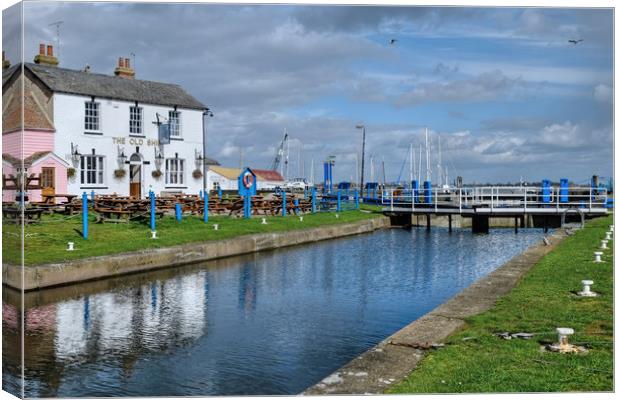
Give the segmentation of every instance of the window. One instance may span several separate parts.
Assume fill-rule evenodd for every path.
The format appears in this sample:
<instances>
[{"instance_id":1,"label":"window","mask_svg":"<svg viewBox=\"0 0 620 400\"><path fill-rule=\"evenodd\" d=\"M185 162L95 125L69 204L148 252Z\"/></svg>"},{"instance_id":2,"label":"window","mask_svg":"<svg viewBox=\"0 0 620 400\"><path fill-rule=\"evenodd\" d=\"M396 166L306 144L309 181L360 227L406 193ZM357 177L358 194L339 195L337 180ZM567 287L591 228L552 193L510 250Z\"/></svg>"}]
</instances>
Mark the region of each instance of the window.
<instances>
[{"instance_id":1,"label":"window","mask_svg":"<svg viewBox=\"0 0 620 400\"><path fill-rule=\"evenodd\" d=\"M165 175L165 184L171 184L182 185L184 182L184 160L176 158L166 158Z\"/></svg>"},{"instance_id":2,"label":"window","mask_svg":"<svg viewBox=\"0 0 620 400\"><path fill-rule=\"evenodd\" d=\"M169 111L170 132L170 136L173 137L177 137L177 138L181 137L181 113L178 111Z\"/></svg>"},{"instance_id":3,"label":"window","mask_svg":"<svg viewBox=\"0 0 620 400\"><path fill-rule=\"evenodd\" d=\"M100 112L99 105L101 104L92 101L90 102L85 102L85 130L90 131L100 131Z\"/></svg>"},{"instance_id":4,"label":"window","mask_svg":"<svg viewBox=\"0 0 620 400\"><path fill-rule=\"evenodd\" d=\"M130 134L134 134L141 135L143 134L142 129L142 107L132 106L131 105L130 109L129 130Z\"/></svg>"},{"instance_id":5,"label":"window","mask_svg":"<svg viewBox=\"0 0 620 400\"><path fill-rule=\"evenodd\" d=\"M80 180L81 184L85 184L100 185L104 184L104 156L94 155L82 155L80 165Z\"/></svg>"}]
</instances>

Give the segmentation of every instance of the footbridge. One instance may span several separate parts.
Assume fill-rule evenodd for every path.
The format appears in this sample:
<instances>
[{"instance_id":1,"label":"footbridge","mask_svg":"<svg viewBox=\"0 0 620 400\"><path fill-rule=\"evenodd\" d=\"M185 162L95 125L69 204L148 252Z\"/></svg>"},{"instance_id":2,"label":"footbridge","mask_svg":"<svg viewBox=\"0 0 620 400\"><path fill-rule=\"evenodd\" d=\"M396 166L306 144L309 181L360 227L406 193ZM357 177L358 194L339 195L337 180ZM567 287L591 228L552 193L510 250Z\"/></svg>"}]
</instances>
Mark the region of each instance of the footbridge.
<instances>
[{"instance_id":1,"label":"footbridge","mask_svg":"<svg viewBox=\"0 0 620 400\"><path fill-rule=\"evenodd\" d=\"M531 217L536 221L538 226L545 228L562 226L569 219L577 218L583 224L585 218L606 215L610 203L606 189L594 187L510 186L484 186L480 187L446 188L394 189L383 191L379 200L385 215L390 216L394 223L401 225L411 225L411 215L425 215L427 220L427 228L430 229L431 216L447 216L450 230L452 226L452 216L457 215L472 219L472 231L477 232L488 232L489 218L515 218L515 229L524 226L525 219Z\"/></svg>"}]
</instances>

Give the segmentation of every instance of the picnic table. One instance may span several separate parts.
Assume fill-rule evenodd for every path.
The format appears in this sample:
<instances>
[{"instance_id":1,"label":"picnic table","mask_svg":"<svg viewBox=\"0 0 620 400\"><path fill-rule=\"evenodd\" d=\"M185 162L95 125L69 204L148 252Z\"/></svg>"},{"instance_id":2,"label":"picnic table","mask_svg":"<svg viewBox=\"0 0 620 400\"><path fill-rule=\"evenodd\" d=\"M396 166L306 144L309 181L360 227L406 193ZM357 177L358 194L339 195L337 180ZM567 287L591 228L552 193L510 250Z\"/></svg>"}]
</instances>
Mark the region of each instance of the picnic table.
<instances>
[{"instance_id":1,"label":"picnic table","mask_svg":"<svg viewBox=\"0 0 620 400\"><path fill-rule=\"evenodd\" d=\"M77 196L78 195L70 194L52 194L54 195L46 194L42 194L43 203L54 204L56 198L66 198L67 201L61 203L71 203Z\"/></svg>"},{"instance_id":2,"label":"picnic table","mask_svg":"<svg viewBox=\"0 0 620 400\"><path fill-rule=\"evenodd\" d=\"M17 207L3 207L2 212L4 221L9 222L13 222L17 224L21 223L22 219L21 216L23 210L23 217L24 224L36 223L41 221L41 216L44 210L40 208L31 208L21 209Z\"/></svg>"}]
</instances>

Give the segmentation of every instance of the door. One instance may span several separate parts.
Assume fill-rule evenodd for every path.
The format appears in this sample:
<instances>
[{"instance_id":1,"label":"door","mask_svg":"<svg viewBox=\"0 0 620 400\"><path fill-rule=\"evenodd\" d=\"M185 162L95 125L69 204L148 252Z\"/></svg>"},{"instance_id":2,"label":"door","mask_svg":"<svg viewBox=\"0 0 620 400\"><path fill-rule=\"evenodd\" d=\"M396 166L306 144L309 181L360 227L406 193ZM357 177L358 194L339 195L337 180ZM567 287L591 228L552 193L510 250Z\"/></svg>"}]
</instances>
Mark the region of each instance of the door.
<instances>
[{"instance_id":1,"label":"door","mask_svg":"<svg viewBox=\"0 0 620 400\"><path fill-rule=\"evenodd\" d=\"M140 198L141 196L141 157L137 154L133 154L130 159L130 191L129 189L130 196Z\"/></svg>"},{"instance_id":2,"label":"door","mask_svg":"<svg viewBox=\"0 0 620 400\"><path fill-rule=\"evenodd\" d=\"M42 197L47 196L51 196L55 195L55 167L42 167L41 172L40 178L41 192Z\"/></svg>"}]
</instances>

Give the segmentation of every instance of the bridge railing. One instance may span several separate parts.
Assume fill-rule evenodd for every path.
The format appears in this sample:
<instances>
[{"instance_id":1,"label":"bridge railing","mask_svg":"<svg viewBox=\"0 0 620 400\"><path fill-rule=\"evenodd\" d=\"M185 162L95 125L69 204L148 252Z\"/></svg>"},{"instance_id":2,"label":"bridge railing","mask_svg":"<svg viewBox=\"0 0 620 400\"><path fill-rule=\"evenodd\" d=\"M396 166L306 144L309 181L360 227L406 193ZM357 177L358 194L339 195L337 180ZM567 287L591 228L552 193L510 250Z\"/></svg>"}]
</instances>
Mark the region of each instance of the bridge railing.
<instances>
[{"instance_id":1,"label":"bridge railing","mask_svg":"<svg viewBox=\"0 0 620 400\"><path fill-rule=\"evenodd\" d=\"M394 189L384 190L381 194L381 204L392 209L411 208L413 212L417 209L436 210L447 208L457 209L487 208L491 211L496 209L517 208L525 210L535 208L577 209L586 210L606 208L608 195L606 188L576 187L489 186L459 188L453 187L422 189Z\"/></svg>"}]
</instances>

